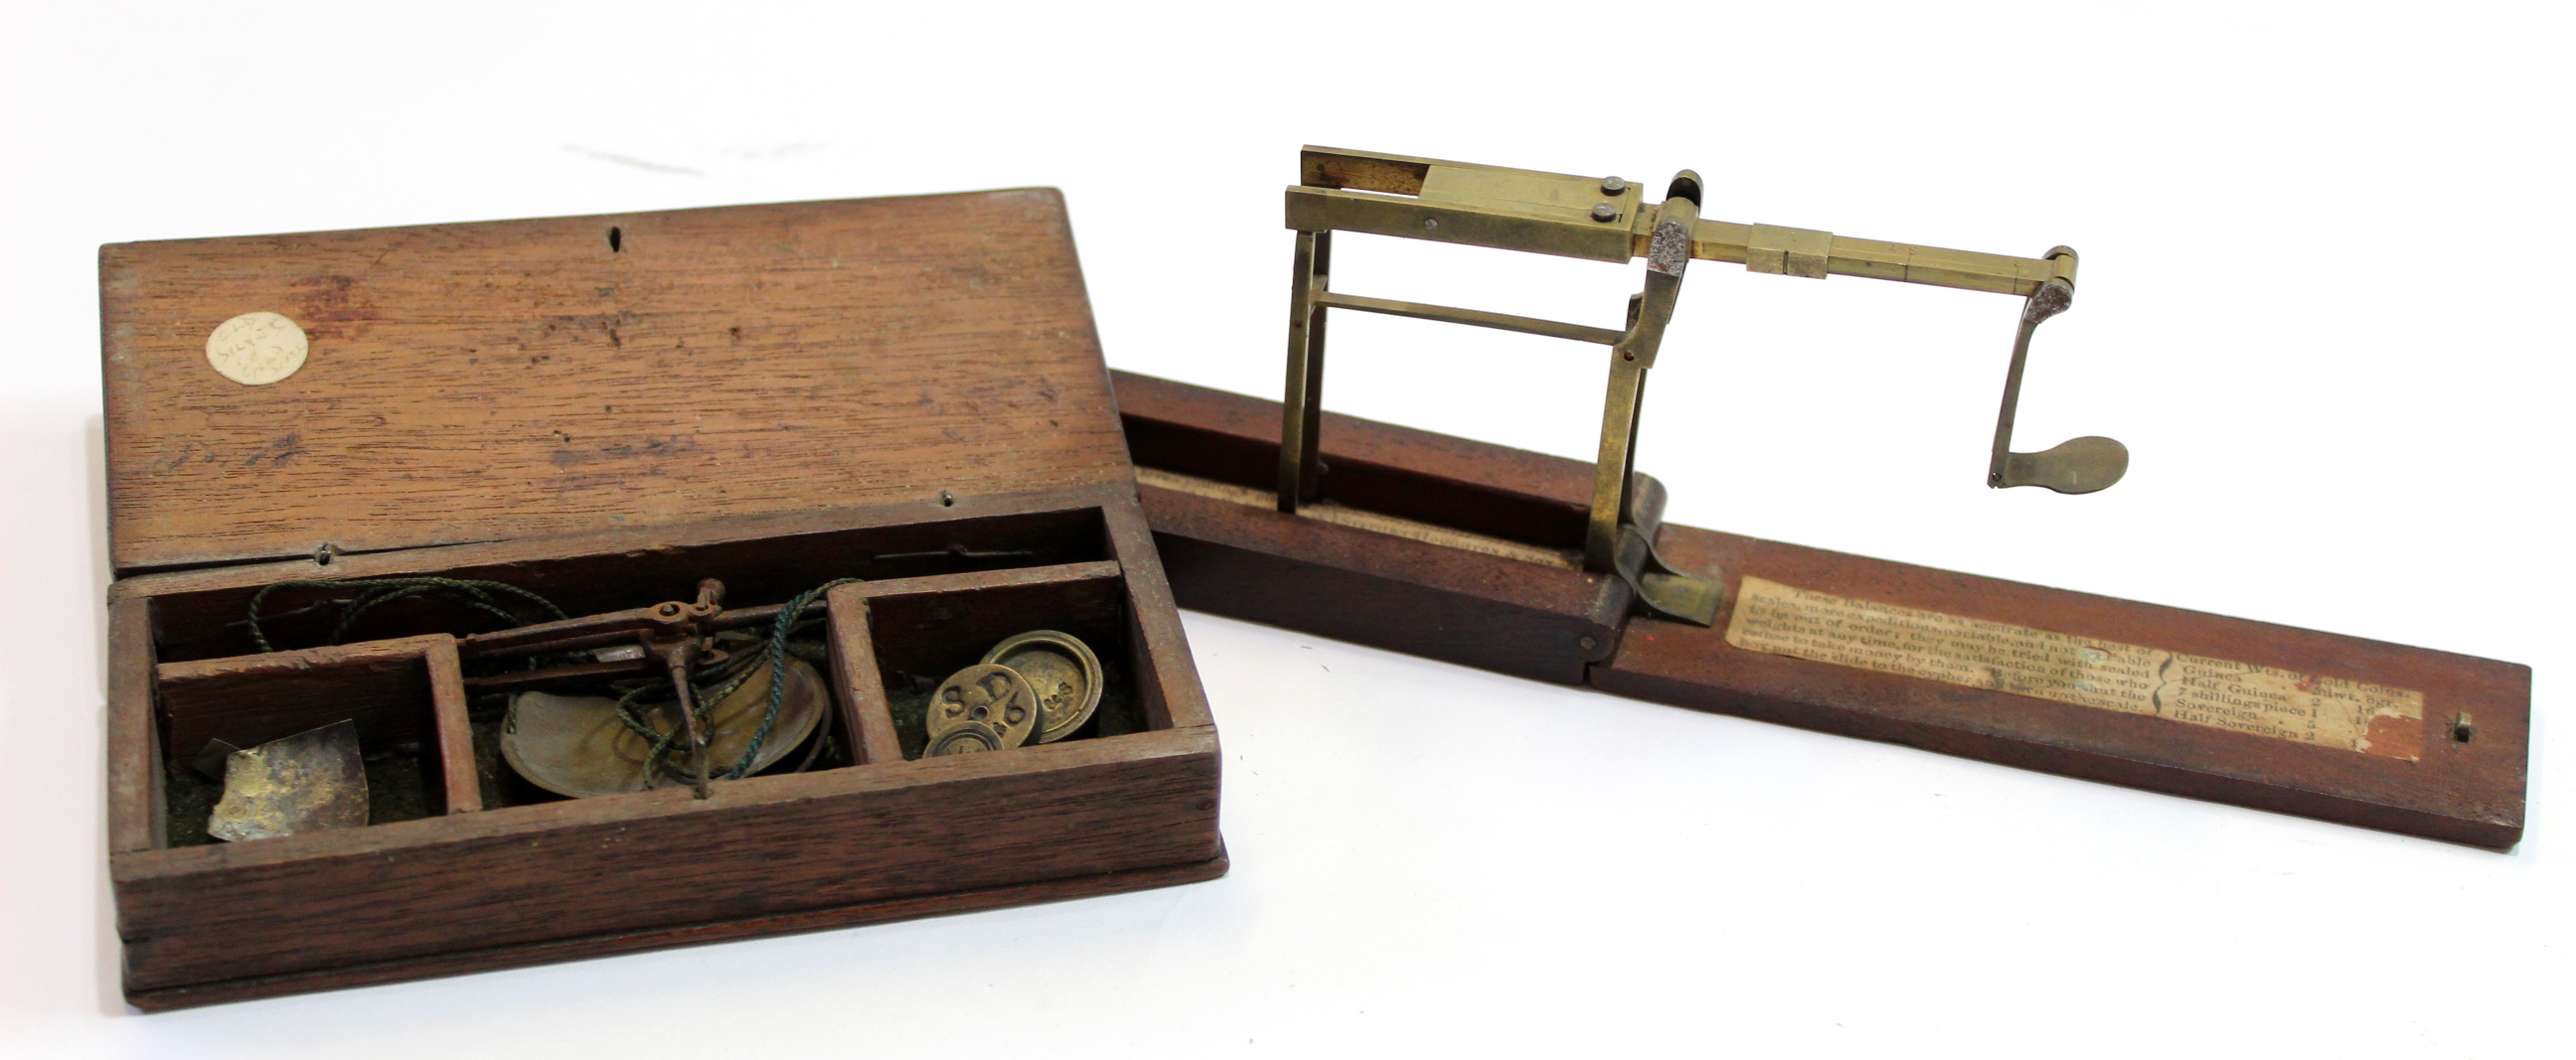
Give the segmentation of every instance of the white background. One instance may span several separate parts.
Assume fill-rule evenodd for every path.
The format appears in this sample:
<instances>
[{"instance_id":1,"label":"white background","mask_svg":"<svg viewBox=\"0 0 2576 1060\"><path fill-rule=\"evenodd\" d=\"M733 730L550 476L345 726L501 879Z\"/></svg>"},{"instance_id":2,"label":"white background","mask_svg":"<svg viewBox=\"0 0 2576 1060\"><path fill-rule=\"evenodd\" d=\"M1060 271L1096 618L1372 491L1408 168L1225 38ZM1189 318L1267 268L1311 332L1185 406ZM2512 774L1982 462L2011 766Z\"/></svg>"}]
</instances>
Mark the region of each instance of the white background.
<instances>
[{"instance_id":1,"label":"white background","mask_svg":"<svg viewBox=\"0 0 2576 1060\"><path fill-rule=\"evenodd\" d=\"M21 615L0 658L0 1054L222 1057L1591 1054L2488 1057L2567 1055L2576 901L2560 675L2568 672L2568 25L2543 6L1794 5L1179 5L475 6L34 5L0 7L0 441L8 602ZM2098 785L1490 675L1193 613L1186 624L1223 732L1229 877L1162 892L158 1015L121 1007L102 849L101 494L94 251L103 242L1040 185L1065 188L1112 365L1275 397L1290 251L1279 199L1306 142L1662 182L1684 165L1707 176L1709 216L2024 255L2066 242L2085 253L2077 308L2041 330L2020 417L2023 449L2099 432L2133 448L2128 481L2090 498L1982 488L1985 446L2018 303L1989 295L1695 267L1649 395L1640 463L1670 485L1674 520L1804 544L2523 662L2536 667L2529 838L2506 855ZM1335 323L1329 408L1587 458L1601 383L1593 347L1347 314ZM1345 236L1336 288L1613 325L1639 270Z\"/></svg>"}]
</instances>

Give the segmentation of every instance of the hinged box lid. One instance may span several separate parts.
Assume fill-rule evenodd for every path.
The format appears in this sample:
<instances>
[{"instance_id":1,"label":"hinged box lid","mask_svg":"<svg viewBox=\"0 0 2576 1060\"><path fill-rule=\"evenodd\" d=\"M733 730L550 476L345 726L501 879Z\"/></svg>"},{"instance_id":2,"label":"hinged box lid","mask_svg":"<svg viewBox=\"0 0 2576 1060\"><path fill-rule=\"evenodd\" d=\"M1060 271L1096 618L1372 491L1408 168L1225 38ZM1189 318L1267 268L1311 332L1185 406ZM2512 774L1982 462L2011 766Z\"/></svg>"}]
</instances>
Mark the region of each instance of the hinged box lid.
<instances>
[{"instance_id":1,"label":"hinged box lid","mask_svg":"<svg viewBox=\"0 0 2576 1060\"><path fill-rule=\"evenodd\" d=\"M1133 479L1060 192L1024 190L115 245L100 249L111 558L118 574L216 563L397 549L674 522L1129 481ZM291 367L292 332L255 316L209 352L217 328L254 313L278 313L301 330L308 352L290 374L265 384L253 381Z\"/></svg>"}]
</instances>

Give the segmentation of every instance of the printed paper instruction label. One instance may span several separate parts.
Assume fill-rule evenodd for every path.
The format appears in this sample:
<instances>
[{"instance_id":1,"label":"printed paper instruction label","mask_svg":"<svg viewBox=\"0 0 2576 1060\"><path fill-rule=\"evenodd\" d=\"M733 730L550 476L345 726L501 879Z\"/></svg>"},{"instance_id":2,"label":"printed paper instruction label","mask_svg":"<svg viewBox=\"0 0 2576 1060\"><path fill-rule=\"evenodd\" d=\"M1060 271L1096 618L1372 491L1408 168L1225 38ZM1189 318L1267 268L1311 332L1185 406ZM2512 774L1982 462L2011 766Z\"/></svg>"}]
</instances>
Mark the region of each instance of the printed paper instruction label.
<instances>
[{"instance_id":1,"label":"printed paper instruction label","mask_svg":"<svg viewBox=\"0 0 2576 1060\"><path fill-rule=\"evenodd\" d=\"M1800 589L1749 576L1744 578L1725 640L1738 648L2200 725L2412 761L2420 756L2424 699L2421 692L2058 633Z\"/></svg>"}]
</instances>

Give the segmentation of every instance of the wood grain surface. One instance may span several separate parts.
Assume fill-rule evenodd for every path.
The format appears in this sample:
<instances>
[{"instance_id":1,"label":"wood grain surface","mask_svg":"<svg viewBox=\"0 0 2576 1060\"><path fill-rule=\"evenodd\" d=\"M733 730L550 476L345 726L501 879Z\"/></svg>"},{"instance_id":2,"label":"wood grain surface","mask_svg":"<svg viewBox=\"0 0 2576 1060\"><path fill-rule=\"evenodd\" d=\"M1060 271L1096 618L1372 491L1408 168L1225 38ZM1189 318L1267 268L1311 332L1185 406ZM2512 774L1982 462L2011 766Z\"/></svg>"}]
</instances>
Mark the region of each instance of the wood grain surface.
<instances>
[{"instance_id":1,"label":"wood grain surface","mask_svg":"<svg viewBox=\"0 0 2576 1060\"><path fill-rule=\"evenodd\" d=\"M857 595L858 585L842 585L829 590L823 603L828 613L829 649L834 695L853 754L854 765L904 761L900 740L882 695L880 669L869 630L864 598Z\"/></svg>"},{"instance_id":2,"label":"wood grain surface","mask_svg":"<svg viewBox=\"0 0 2576 1060\"><path fill-rule=\"evenodd\" d=\"M982 193L114 245L100 249L111 553L118 572L313 554L325 545L348 553L932 498L942 491L996 493L1126 481L1130 477L1061 195L1049 188ZM274 385L244 386L217 374L204 353L211 330L250 311L280 312L304 327L311 352L302 370Z\"/></svg>"},{"instance_id":3,"label":"wood grain surface","mask_svg":"<svg viewBox=\"0 0 2576 1060\"><path fill-rule=\"evenodd\" d=\"M697 801L686 788L520 806L259 841L119 854L110 859L129 991L311 971L452 952L750 918L1078 876L1204 862L1217 856L1217 744L1213 728L1198 727L729 782Z\"/></svg>"},{"instance_id":4,"label":"wood grain surface","mask_svg":"<svg viewBox=\"0 0 2576 1060\"><path fill-rule=\"evenodd\" d=\"M1154 487L1140 489L1180 606L1536 679L1573 685L1584 681L1587 666L1612 650L1629 597L1624 583L1600 575L1530 564Z\"/></svg>"},{"instance_id":5,"label":"wood grain surface","mask_svg":"<svg viewBox=\"0 0 2576 1060\"><path fill-rule=\"evenodd\" d=\"M1113 504L1104 507L1103 514L1113 552L1123 569L1128 596L1129 640L1139 660L1132 677L1138 682L1137 699L1143 706L1148 729L1214 727L1214 717L1188 645L1168 573L1157 552L1148 516L1139 504Z\"/></svg>"},{"instance_id":6,"label":"wood grain surface","mask_svg":"<svg viewBox=\"0 0 2576 1060\"><path fill-rule=\"evenodd\" d=\"M1548 681L1580 684L1587 665L1609 656L1631 598L1625 583L1564 564L1521 561L1439 544L1437 532L1391 532L1278 512L1269 506L1219 498L1217 490L1169 489L1148 483L1139 491L1179 605ZM1591 488L1590 464L1327 413L1321 426L1325 497L1354 508L1570 554L1580 554ZM1139 466L1234 486L1257 486L1276 476L1279 404L1119 371L1114 374L1122 418ZM1659 521L1665 496L1659 482L1640 474L1632 519L1651 530Z\"/></svg>"},{"instance_id":7,"label":"wood grain surface","mask_svg":"<svg viewBox=\"0 0 2576 1060\"><path fill-rule=\"evenodd\" d=\"M1545 547L1581 551L1589 510L1594 466L1586 462L1498 446L1329 412L1322 418L1320 447L1326 456L1325 496L1359 508ZM1118 408L1136 464L1276 492L1280 403L1122 371L1113 372ZM1661 486L1655 484L1630 517L1644 526L1654 526L1661 518ZM1654 481L1640 474L1641 488Z\"/></svg>"},{"instance_id":8,"label":"wood grain surface","mask_svg":"<svg viewBox=\"0 0 2576 1060\"><path fill-rule=\"evenodd\" d=\"M1060 196L1044 189L103 247L111 561L110 866L129 999L154 1009L1187 882L1223 873L1217 739L1135 489ZM286 588L265 603L276 653L251 645L243 613L262 585L402 575L503 580L579 615L692 597L699 578L722 579L735 608L773 604L834 578L867 579L832 596L833 679L844 688L879 689L883 660L925 653L918 624L999 636L1035 621L1079 629L1118 651L1142 727L987 754L905 762L881 702L843 695L854 765L720 783L704 801L684 789L480 808L455 638L491 630L494 617L427 599L374 611L332 647L335 585ZM170 748L222 732L248 741L316 714L359 715L363 740L438 749L451 814L234 844L167 846L162 789ZM222 321L253 310L285 314L311 341L302 370L264 387L233 383L206 362L206 335Z\"/></svg>"},{"instance_id":9,"label":"wood grain surface","mask_svg":"<svg viewBox=\"0 0 2576 1060\"><path fill-rule=\"evenodd\" d=\"M1618 616L1615 652L1580 661L1572 678L1531 666L1539 651L1495 651L1566 634L1549 622L1576 609L1494 590L1538 592L1531 565L1148 486L1141 493L1183 605L1525 676L1586 682L1606 692L1914 746L2046 771L2488 847L2509 847L2521 837L2528 755L2530 670L2526 666L1877 560L1682 526L1662 526L1657 546L1678 568L1722 577L1729 595L1714 628ZM1739 583L1748 574L1804 589L2067 634L2424 692L2420 758L2412 761L1740 649L1725 642ZM1277 403L1117 372L1121 409L1140 466L1243 481L1276 452ZM1445 479L1429 496L1572 501L1588 464L1328 415L1325 452L1339 433L1373 475ZM1479 533L1512 524L1469 505L1458 506ZM2474 737L2461 743L2447 723L2461 712L2476 717Z\"/></svg>"},{"instance_id":10,"label":"wood grain surface","mask_svg":"<svg viewBox=\"0 0 2576 1060\"><path fill-rule=\"evenodd\" d=\"M1606 692L1892 742L2069 775L2488 847L2510 847L2522 834L2529 735L2531 671L2527 666L1879 560L1681 526L1668 526L1658 546L1677 566L1721 573L1729 587L1717 628L1633 619L1616 657L1593 669L1592 684ZM1736 648L1724 640L1741 579L1747 575L1841 596L2422 692L2425 699L2418 760L2412 761ZM2477 719L2472 740L2457 741L2446 722L2465 711Z\"/></svg>"},{"instance_id":11,"label":"wood grain surface","mask_svg":"<svg viewBox=\"0 0 2576 1060\"><path fill-rule=\"evenodd\" d=\"M122 597L108 601L107 662L107 812L110 855L159 848L166 832L166 801L162 769L163 753L155 712L155 663L150 625L150 601L141 597Z\"/></svg>"},{"instance_id":12,"label":"wood grain surface","mask_svg":"<svg viewBox=\"0 0 2576 1060\"><path fill-rule=\"evenodd\" d=\"M1214 730L1143 515L1129 486L1110 485L744 518L511 541L146 575L120 581L111 593L112 680L142 692L111 699L111 864L132 999L146 1006L193 1004L903 916L1196 879L1223 869L1216 829L1220 765ZM705 803L671 791L518 806L249 843L160 849L148 782L161 764L150 687L156 670L181 689L238 679L367 676L362 660L396 656L415 669L447 633L382 644L151 664L154 627L215 622L236 613L254 587L282 579L433 574L531 580L606 604L714 570L773 595L810 588L817 569L902 574L839 589L926 603L949 596L1000 601L997 630L1063 604L1097 616L1103 642L1131 645L1151 731L924 762L903 762L881 709L853 722L863 764L843 769L722 783ZM840 680L876 682L876 660L865 625L832 608ZM1066 556L1074 563L990 568L979 549L1021 561ZM1077 599L1051 600L1048 586L1088 586ZM1038 588L1034 603L990 596ZM406 669L406 683L438 684Z\"/></svg>"},{"instance_id":13,"label":"wood grain surface","mask_svg":"<svg viewBox=\"0 0 2576 1060\"><path fill-rule=\"evenodd\" d=\"M1205 881L1223 876L1230 865L1220 843L1218 855L1209 860L1162 867L1079 876L992 888L859 903L795 912L589 936L545 942L491 947L305 972L127 992L128 1003L151 1012L602 957L626 953L848 927L1090 897Z\"/></svg>"}]
</instances>

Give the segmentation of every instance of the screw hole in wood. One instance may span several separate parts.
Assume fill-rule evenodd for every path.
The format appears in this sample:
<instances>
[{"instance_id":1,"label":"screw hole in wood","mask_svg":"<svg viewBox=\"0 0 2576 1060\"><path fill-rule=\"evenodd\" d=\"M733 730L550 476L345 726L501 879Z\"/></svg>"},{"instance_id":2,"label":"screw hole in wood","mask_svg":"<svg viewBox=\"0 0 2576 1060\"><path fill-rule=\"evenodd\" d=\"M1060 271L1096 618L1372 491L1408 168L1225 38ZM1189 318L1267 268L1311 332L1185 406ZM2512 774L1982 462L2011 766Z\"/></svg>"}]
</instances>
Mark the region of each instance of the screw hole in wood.
<instances>
[{"instance_id":1,"label":"screw hole in wood","mask_svg":"<svg viewBox=\"0 0 2576 1060\"><path fill-rule=\"evenodd\" d=\"M607 240L612 253L622 252L622 231L620 227L612 226L607 232Z\"/></svg>"}]
</instances>

